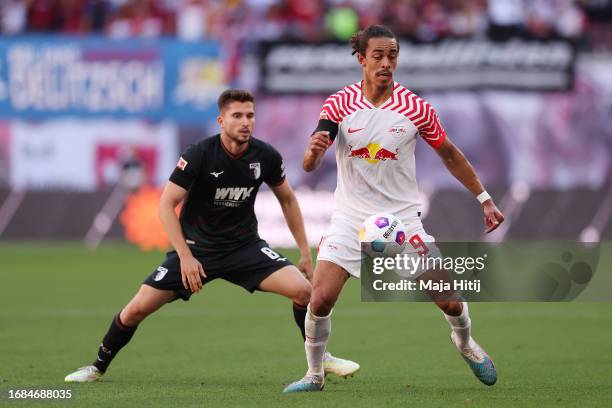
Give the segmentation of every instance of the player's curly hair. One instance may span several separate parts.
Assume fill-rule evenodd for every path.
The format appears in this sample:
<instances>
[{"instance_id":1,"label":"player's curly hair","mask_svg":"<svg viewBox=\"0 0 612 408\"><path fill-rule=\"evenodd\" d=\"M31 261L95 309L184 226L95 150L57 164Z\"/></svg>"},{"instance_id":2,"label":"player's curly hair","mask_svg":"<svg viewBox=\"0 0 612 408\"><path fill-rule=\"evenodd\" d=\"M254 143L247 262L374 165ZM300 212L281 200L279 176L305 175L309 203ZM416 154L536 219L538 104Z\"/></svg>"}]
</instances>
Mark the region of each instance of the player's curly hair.
<instances>
[{"instance_id":1,"label":"player's curly hair","mask_svg":"<svg viewBox=\"0 0 612 408\"><path fill-rule=\"evenodd\" d=\"M350 42L351 46L353 50L352 55L358 53L365 56L367 45L370 38L378 38L382 37L389 38L394 38L397 42L399 52L399 42L396 35L389 27L382 25L371 25L366 28L357 32L351 37Z\"/></svg>"},{"instance_id":2,"label":"player's curly hair","mask_svg":"<svg viewBox=\"0 0 612 408\"><path fill-rule=\"evenodd\" d=\"M218 108L220 112L230 103L235 101L240 102L254 102L254 97L249 91L240 89L227 89L219 96L218 101Z\"/></svg>"}]
</instances>

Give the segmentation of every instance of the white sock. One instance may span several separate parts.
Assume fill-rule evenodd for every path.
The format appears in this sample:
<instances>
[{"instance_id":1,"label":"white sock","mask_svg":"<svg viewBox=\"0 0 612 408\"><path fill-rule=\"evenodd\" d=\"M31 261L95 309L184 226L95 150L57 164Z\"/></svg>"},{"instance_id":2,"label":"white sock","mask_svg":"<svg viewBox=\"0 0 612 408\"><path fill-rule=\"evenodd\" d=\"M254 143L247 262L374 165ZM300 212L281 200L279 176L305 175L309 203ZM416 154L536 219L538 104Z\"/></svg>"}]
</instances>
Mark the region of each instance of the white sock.
<instances>
[{"instance_id":1,"label":"white sock","mask_svg":"<svg viewBox=\"0 0 612 408\"><path fill-rule=\"evenodd\" d=\"M457 316L451 316L444 313L446 319L451 327L452 331L456 334L456 339L460 348L467 346L471 346L470 342L471 336L471 320L469 316L468 303L466 302L462 302L463 308L461 314Z\"/></svg>"},{"instance_id":2,"label":"white sock","mask_svg":"<svg viewBox=\"0 0 612 408\"><path fill-rule=\"evenodd\" d=\"M314 315L310 309L310 305L308 305L305 323L305 333L306 335L305 348L308 365L308 370L307 375L316 375L323 376L324 372L322 364L324 355L331 330L331 313L327 316L319 317Z\"/></svg>"}]
</instances>

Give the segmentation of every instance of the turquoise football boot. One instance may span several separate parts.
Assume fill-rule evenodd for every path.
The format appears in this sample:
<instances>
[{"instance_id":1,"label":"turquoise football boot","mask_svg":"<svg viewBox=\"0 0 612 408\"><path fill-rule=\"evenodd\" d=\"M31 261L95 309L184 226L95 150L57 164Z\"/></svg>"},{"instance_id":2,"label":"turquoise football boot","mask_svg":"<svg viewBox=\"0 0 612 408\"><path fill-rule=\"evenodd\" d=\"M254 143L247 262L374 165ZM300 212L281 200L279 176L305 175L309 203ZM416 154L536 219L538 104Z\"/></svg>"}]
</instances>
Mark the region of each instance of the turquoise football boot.
<instances>
[{"instance_id":1,"label":"turquoise football boot","mask_svg":"<svg viewBox=\"0 0 612 408\"><path fill-rule=\"evenodd\" d=\"M497 380L497 371L490 357L481 346L479 346L471 337L468 345L464 347L459 347L455 337L454 331L451 335L451 340L476 377L483 383L486 385L491 386L495 384Z\"/></svg>"},{"instance_id":2,"label":"turquoise football boot","mask_svg":"<svg viewBox=\"0 0 612 408\"><path fill-rule=\"evenodd\" d=\"M300 380L290 384L283 389L283 393L308 392L319 391L323 391L325 381L324 376L314 375L308 375L308 374Z\"/></svg>"}]
</instances>

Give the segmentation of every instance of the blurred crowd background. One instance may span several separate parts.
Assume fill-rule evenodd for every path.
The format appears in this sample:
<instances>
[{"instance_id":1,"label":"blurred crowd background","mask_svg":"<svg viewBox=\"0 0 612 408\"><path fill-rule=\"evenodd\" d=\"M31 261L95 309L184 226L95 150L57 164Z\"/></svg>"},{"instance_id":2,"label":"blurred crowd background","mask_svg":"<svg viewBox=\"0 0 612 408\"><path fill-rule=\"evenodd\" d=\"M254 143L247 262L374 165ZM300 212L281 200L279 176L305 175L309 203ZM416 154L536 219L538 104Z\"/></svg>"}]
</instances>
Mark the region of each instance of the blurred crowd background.
<instances>
[{"instance_id":1,"label":"blurred crowd background","mask_svg":"<svg viewBox=\"0 0 612 408\"><path fill-rule=\"evenodd\" d=\"M30 32L76 34L99 33L112 37L153 37L168 35L190 40L207 38L220 39L228 35L239 37L244 40L254 40L264 38L293 37L310 39L333 38L345 40L359 27L375 24L388 24L399 36L430 40L450 36L460 37L484 35L490 33L503 35L516 34L527 34L545 38L555 36L578 38L584 35L589 25L612 18L612 8L606 0L335 0L314 0L310 1L290 0L3 0L0 11L2 15L2 31L6 36Z\"/></svg>"},{"instance_id":2,"label":"blurred crowd background","mask_svg":"<svg viewBox=\"0 0 612 408\"><path fill-rule=\"evenodd\" d=\"M0 7L1 29L4 36L13 36L30 33L76 35L102 35L113 39L173 37L185 41L215 40L222 42L227 56L226 77L230 83L239 80L241 60L252 52L253 47L261 40L296 39L311 41L335 40L346 41L357 30L371 24L384 24L389 26L402 38L421 41L434 41L446 38L492 38L501 40L523 36L542 39L557 38L569 39L579 44L583 49L596 48L612 49L612 2L608 0L328 0L303 1L299 0L2 0Z\"/></svg>"},{"instance_id":3,"label":"blurred crowd background","mask_svg":"<svg viewBox=\"0 0 612 408\"><path fill-rule=\"evenodd\" d=\"M355 31L371 24L387 24L402 38L402 52L397 79L434 104L449 134L464 150L507 213L509 222L494 240L551 238L596 240L612 238L612 0L48 0L0 0L0 239L83 239L95 246L106 237L145 241L160 234L147 228L155 223L155 198L183 148L195 141L217 131L215 99L226 87L245 87L256 93L258 124L254 135L274 144L286 158L288 175L301 198L311 241L315 244L326 229L335 181L334 156L329 154L320 173L304 174L300 167L301 154L327 95L360 75L346 42ZM423 144L418 144L417 167L424 203L424 224L440 239L483 239L479 209ZM264 236L275 245L292 244L272 195L264 190L257 204ZM146 245L159 247L157 237Z\"/></svg>"}]
</instances>

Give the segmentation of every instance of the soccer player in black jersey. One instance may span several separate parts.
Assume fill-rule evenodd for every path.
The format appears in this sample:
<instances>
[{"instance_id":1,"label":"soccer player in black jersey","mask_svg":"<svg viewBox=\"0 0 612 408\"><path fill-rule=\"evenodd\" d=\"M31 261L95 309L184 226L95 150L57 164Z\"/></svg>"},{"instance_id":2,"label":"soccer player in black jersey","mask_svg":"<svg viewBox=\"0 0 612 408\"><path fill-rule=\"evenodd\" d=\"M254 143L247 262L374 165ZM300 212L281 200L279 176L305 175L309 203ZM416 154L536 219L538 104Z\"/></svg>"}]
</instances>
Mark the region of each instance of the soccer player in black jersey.
<instances>
[{"instance_id":1,"label":"soccer player in black jersey","mask_svg":"<svg viewBox=\"0 0 612 408\"><path fill-rule=\"evenodd\" d=\"M254 97L246 90L227 90L221 94L218 101L220 134L207 138L189 147L180 158L161 196L159 208L159 217L174 249L168 253L164 262L146 279L135 296L114 318L99 348L96 361L66 376L66 382L91 382L100 379L117 353L129 342L140 322L165 304L180 298L186 301L209 281L220 278L240 286L251 292L257 290L280 294L292 300L294 318L305 341L304 325L306 310L311 291L310 282L303 276L312 277L312 262L299 204L285 176L284 165L281 155L270 145L251 136L255 122ZM259 187L264 182L269 185L279 201L288 226L300 250L299 270L283 256L269 247L258 235L254 204ZM360 368L356 363L325 354L325 372L343 376L351 375ZM178 219L174 210L182 201L183 206Z\"/></svg>"}]
</instances>

